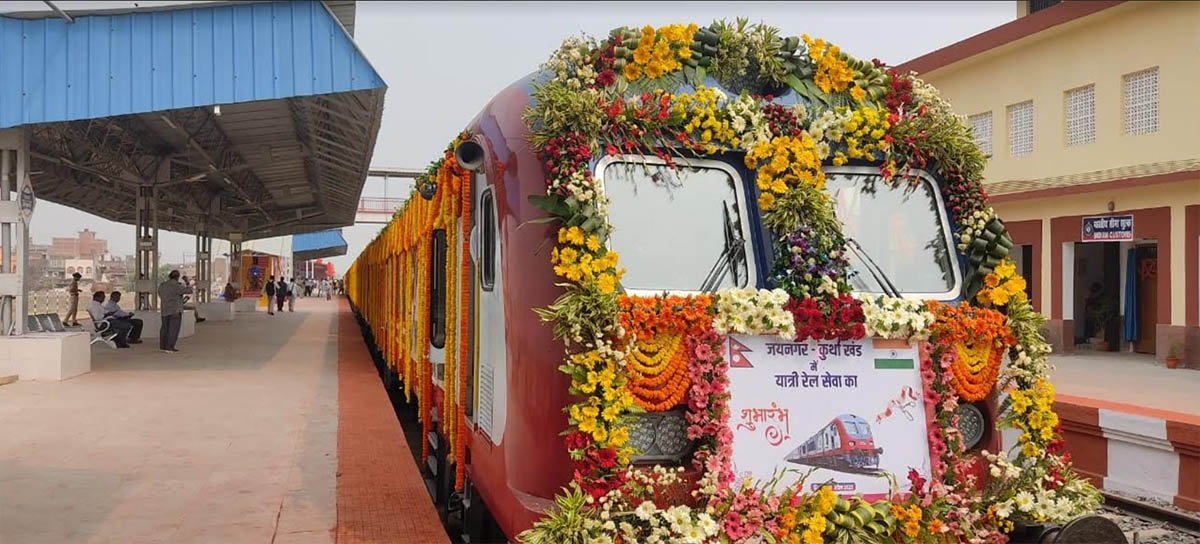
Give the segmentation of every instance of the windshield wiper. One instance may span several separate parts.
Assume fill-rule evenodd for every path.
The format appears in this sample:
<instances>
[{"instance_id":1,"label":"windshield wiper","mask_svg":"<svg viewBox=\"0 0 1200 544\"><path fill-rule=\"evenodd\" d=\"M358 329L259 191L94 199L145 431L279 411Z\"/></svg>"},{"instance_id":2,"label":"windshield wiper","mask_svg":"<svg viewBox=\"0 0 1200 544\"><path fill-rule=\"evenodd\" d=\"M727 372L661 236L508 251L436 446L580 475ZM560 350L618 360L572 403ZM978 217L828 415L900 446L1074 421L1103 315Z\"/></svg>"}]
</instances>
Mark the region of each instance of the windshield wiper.
<instances>
[{"instance_id":1,"label":"windshield wiper","mask_svg":"<svg viewBox=\"0 0 1200 544\"><path fill-rule=\"evenodd\" d=\"M856 240L850 237L845 237L846 245L863 263L871 275L883 290L886 295L897 298L901 296L899 291L873 259L870 257Z\"/></svg>"},{"instance_id":2,"label":"windshield wiper","mask_svg":"<svg viewBox=\"0 0 1200 544\"><path fill-rule=\"evenodd\" d=\"M710 270L700 288L701 292L709 293L715 291L723 281L726 274L732 271L735 283L740 283L736 269L745 257L744 241L737 232L737 228L733 221L726 204L722 201L722 211L724 222L724 247L716 262Z\"/></svg>"}]
</instances>

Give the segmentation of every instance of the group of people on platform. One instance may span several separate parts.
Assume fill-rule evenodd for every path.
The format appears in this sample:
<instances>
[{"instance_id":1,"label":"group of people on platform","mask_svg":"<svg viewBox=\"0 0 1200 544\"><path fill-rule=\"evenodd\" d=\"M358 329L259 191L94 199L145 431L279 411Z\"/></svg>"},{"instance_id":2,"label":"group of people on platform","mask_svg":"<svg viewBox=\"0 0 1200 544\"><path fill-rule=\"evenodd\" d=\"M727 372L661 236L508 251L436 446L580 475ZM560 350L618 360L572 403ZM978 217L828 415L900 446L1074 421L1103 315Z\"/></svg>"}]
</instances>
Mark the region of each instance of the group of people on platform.
<instances>
[{"instance_id":1,"label":"group of people on platform","mask_svg":"<svg viewBox=\"0 0 1200 544\"><path fill-rule=\"evenodd\" d=\"M107 322L108 328L103 334L116 333L111 338L118 348L129 348L131 344L140 344L144 322L132 312L123 309L120 305L122 294L115 290L108 294L103 291L95 291L87 311L99 331L101 323ZM186 296L194 293L187 276L181 277L179 270L173 270L158 288L160 311L159 349L165 353L177 353L176 344L180 331ZM78 295L75 293L69 317L77 312ZM78 290L77 284L73 282L73 290Z\"/></svg>"},{"instance_id":2,"label":"group of people on platform","mask_svg":"<svg viewBox=\"0 0 1200 544\"><path fill-rule=\"evenodd\" d=\"M287 278L281 277L277 279L272 274L262 288L268 299L267 307L269 316L283 311L286 303L289 312L294 312L296 297L320 297L330 301L334 294L344 294L344 283L340 280L323 279L319 281L309 278L298 281L294 278Z\"/></svg>"}]
</instances>

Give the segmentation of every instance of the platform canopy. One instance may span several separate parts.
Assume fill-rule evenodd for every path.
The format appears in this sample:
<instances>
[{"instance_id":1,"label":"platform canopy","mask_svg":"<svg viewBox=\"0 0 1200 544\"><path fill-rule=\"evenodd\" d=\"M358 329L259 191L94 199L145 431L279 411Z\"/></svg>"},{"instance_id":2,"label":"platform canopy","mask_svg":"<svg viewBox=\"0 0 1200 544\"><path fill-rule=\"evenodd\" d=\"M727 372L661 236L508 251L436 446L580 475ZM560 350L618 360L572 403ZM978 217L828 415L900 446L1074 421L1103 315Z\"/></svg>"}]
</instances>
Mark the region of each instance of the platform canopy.
<instances>
[{"instance_id":1,"label":"platform canopy","mask_svg":"<svg viewBox=\"0 0 1200 544\"><path fill-rule=\"evenodd\" d=\"M137 196L153 186L158 228L187 233L207 232L212 237L253 239L352 225L377 136L384 103L385 83L352 40L354 1L304 1L213 3L118 10L67 11L70 20L49 11L0 15L0 128L26 127L32 160L32 181L37 197L127 224L137 221Z\"/></svg>"},{"instance_id":2,"label":"platform canopy","mask_svg":"<svg viewBox=\"0 0 1200 544\"><path fill-rule=\"evenodd\" d=\"M292 239L292 247L293 257L296 262L300 262L317 259L345 255L348 250L347 243L343 237L341 229L332 229L330 230L295 235Z\"/></svg>"}]
</instances>

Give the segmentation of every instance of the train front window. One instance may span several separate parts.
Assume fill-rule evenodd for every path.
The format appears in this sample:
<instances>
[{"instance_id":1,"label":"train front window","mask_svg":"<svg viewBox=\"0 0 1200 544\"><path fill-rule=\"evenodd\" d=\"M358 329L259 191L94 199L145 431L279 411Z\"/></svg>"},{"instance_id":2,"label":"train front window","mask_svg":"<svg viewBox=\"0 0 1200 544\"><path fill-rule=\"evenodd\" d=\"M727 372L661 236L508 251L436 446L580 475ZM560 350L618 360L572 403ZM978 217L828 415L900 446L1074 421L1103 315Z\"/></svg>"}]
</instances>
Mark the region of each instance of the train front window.
<instances>
[{"instance_id":1,"label":"train front window","mask_svg":"<svg viewBox=\"0 0 1200 544\"><path fill-rule=\"evenodd\" d=\"M622 283L628 291L666 291L689 292L747 286L750 282L753 262L740 178L733 169L718 161L683 161L674 169L653 158L640 158L603 163L599 169L605 193L609 199L609 220L613 227L609 247L620 254L621 263L627 270Z\"/></svg>"},{"instance_id":2,"label":"train front window","mask_svg":"<svg viewBox=\"0 0 1200 544\"><path fill-rule=\"evenodd\" d=\"M847 433L853 438L860 439L867 439L871 438L870 430L868 424L864 422L846 421L845 424Z\"/></svg>"},{"instance_id":3,"label":"train front window","mask_svg":"<svg viewBox=\"0 0 1200 544\"><path fill-rule=\"evenodd\" d=\"M884 288L871 272L871 268L876 266L901 294L917 294L941 298L953 298L957 290L958 280L953 260L952 244L945 216L935 187L931 181L923 177L914 185L905 184L893 185L885 182L875 169L846 168L827 171L826 189L834 198L836 215L843 224L843 234L861 247L861 256L854 251L849 252L850 265L856 273L852 275L851 284L855 291L869 293L885 293Z\"/></svg>"}]
</instances>

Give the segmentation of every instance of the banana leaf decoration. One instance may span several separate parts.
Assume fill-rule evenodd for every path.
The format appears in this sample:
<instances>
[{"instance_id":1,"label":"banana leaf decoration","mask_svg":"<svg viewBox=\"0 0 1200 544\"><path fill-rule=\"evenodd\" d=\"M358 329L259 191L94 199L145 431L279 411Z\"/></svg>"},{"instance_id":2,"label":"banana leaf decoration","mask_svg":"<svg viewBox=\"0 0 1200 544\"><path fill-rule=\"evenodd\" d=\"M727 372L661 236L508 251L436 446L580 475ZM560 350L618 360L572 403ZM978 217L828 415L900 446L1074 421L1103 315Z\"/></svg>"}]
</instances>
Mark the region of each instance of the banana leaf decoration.
<instances>
[{"instance_id":1,"label":"banana leaf decoration","mask_svg":"<svg viewBox=\"0 0 1200 544\"><path fill-rule=\"evenodd\" d=\"M985 278L988 274L992 273L997 265L1011 254L1014 244L1013 240L1000 219L993 216L988 222L982 232L969 243L965 253L967 264L966 276L963 293L967 300L973 299L981 288Z\"/></svg>"}]
</instances>

